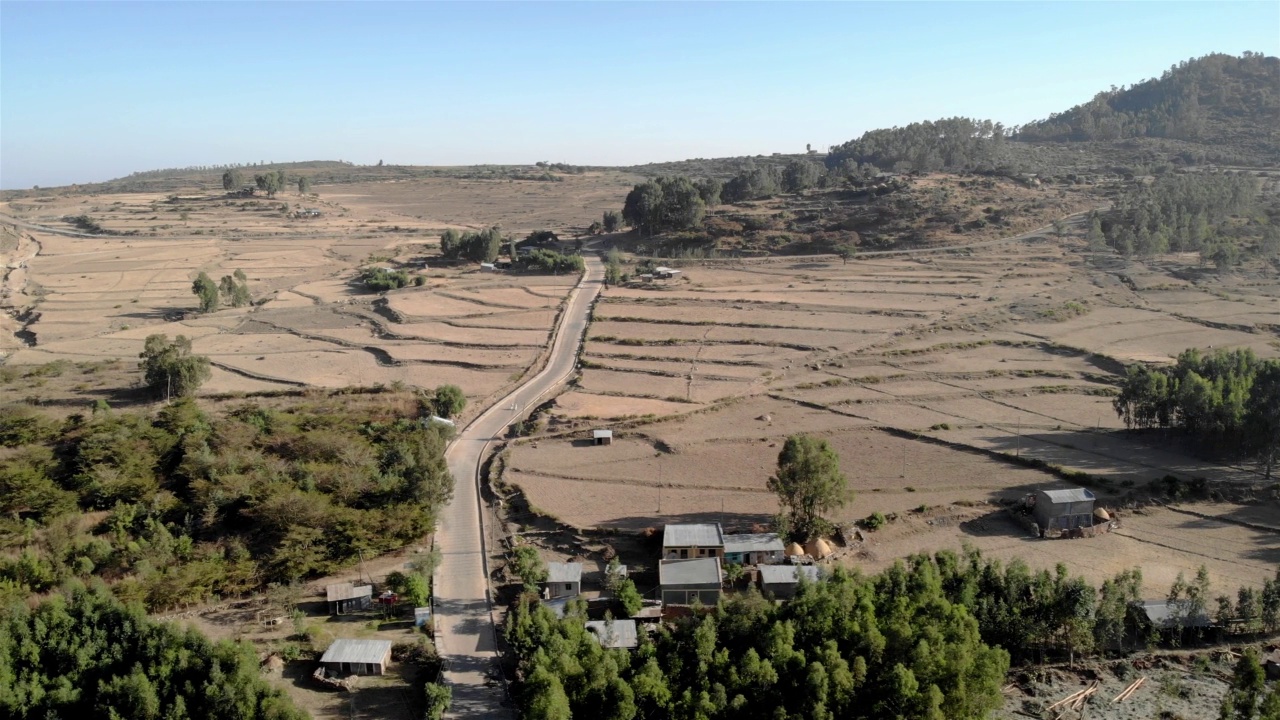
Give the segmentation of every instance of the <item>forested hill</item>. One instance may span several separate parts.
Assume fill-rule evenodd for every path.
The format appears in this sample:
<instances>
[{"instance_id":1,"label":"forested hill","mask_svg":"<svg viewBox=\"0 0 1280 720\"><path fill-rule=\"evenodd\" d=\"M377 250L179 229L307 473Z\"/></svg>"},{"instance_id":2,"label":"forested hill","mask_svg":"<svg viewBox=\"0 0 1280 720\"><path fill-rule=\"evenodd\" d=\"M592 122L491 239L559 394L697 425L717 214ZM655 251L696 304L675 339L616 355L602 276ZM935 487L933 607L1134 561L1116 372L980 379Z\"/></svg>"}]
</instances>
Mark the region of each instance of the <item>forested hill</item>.
<instances>
[{"instance_id":1,"label":"forested hill","mask_svg":"<svg viewBox=\"0 0 1280 720\"><path fill-rule=\"evenodd\" d=\"M1043 120L1022 126L1013 137L1023 141L1067 141L1114 140L1137 137L1158 137L1232 146L1242 152L1280 153L1280 58L1247 52L1240 57L1224 54L1212 54L1179 63L1161 76L1127 87L1101 92L1090 101Z\"/></svg>"}]
</instances>

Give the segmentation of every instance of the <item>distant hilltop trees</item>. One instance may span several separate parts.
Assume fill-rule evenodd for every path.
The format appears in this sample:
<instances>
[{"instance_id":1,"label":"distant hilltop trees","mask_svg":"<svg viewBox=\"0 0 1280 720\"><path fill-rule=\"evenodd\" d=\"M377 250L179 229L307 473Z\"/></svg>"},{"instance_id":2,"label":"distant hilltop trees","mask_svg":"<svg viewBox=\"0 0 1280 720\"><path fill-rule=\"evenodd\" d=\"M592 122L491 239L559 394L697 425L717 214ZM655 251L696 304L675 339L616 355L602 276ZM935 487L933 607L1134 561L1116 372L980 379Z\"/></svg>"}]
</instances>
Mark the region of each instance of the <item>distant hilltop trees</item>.
<instances>
[{"instance_id":1,"label":"distant hilltop trees","mask_svg":"<svg viewBox=\"0 0 1280 720\"><path fill-rule=\"evenodd\" d=\"M831 147L825 161L829 169L868 165L884 170L925 172L945 170L955 171L994 168L1004 161L1003 146L1010 132L1002 124L987 120L957 117L914 123L898 128L872 130L853 140Z\"/></svg>"},{"instance_id":2,"label":"distant hilltop trees","mask_svg":"<svg viewBox=\"0 0 1280 720\"><path fill-rule=\"evenodd\" d=\"M1092 100L1038 122L1030 123L1019 128L1015 139L1063 141L1114 140L1135 137L1151 137L1197 140L1221 138L1229 127L1250 122L1274 129L1280 124L1280 59L1246 51L1241 57L1224 54L1212 54L1180 63L1156 78L1150 79L1127 88L1121 87L1098 93Z\"/></svg>"}]
</instances>

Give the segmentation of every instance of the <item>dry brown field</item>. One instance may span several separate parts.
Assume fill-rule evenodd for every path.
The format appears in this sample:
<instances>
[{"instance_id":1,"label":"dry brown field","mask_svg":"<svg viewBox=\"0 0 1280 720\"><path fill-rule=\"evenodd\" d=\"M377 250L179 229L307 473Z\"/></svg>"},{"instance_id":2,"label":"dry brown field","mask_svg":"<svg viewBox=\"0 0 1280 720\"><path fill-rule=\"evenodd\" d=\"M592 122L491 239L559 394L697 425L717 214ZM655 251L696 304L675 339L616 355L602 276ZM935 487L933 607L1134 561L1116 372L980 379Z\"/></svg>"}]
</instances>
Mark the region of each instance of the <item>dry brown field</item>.
<instances>
[{"instance_id":1,"label":"dry brown field","mask_svg":"<svg viewBox=\"0 0 1280 720\"><path fill-rule=\"evenodd\" d=\"M634 178L620 173L598 173L555 182L428 179L318 187L311 197L283 191L275 198L230 198L211 192L42 197L0 204L0 211L25 223L63 230L58 233L6 225L0 247L8 270L0 300L5 310L0 356L15 368L64 360L86 364L121 358L123 370L111 381L136 386L140 378L132 371L146 336L159 332L193 338L195 351L210 356L215 368L202 394L266 393L304 386L335 387L400 383L423 388L453 382L476 403L512 384L539 360L563 298L577 278L508 276L480 272L478 266L451 268L424 267L445 227L478 228L496 224L519 237L538 228L569 234L617 206ZM215 280L236 270L245 271L255 306L200 315L190 286L201 270ZM359 266L370 260L393 263L424 279L426 284L380 295L367 292L356 282ZM67 401L88 387L117 402L126 395L107 393L106 381L60 389L53 382L34 387L0 389L29 399ZM85 213L115 235L80 236L67 218ZM291 219L281 212L282 205L320 209L320 219Z\"/></svg>"},{"instance_id":2,"label":"dry brown field","mask_svg":"<svg viewBox=\"0 0 1280 720\"><path fill-rule=\"evenodd\" d=\"M856 497L834 520L852 521L878 511L897 518L840 560L872 572L907 554L972 544L999 558L1022 557L1035 567L1069 566L1097 582L1127 567L1142 566L1150 591L1161 595L1180 571L1191 575L1204 563L1218 592L1261 583L1280 561L1280 534L1153 507L1142 514L1132 508L1150 482L1169 474L1235 485L1259 484L1262 475L1253 464L1225 466L1188 455L1175 445L1126 432L1111 404L1125 362L1169 362L1185 348L1249 347L1262 357L1280 357L1280 278L1257 266L1223 276L1199 267L1198 258L1173 256L1146 263L1087 253L1078 228L1067 239L1045 237L964 251L863 257L846 263L827 257L686 261L680 279L607 289L596 308L577 384L547 409L545 429L510 446L502 480L521 488L533 508L568 525L632 531L688 520L719 521L736 530L769 523L779 507L766 485L786 436L807 431L830 441ZM1059 474L1025 464L1035 461L1091 475L1101 503L1121 514L1122 528L1110 536L1074 541L1039 541L1004 519L1002 505L1038 488L1067 486ZM584 441L598 426L614 429L614 445L597 448ZM1269 498L1252 507L1280 529L1280 505ZM1081 562L1082 552L1105 560Z\"/></svg>"}]
</instances>

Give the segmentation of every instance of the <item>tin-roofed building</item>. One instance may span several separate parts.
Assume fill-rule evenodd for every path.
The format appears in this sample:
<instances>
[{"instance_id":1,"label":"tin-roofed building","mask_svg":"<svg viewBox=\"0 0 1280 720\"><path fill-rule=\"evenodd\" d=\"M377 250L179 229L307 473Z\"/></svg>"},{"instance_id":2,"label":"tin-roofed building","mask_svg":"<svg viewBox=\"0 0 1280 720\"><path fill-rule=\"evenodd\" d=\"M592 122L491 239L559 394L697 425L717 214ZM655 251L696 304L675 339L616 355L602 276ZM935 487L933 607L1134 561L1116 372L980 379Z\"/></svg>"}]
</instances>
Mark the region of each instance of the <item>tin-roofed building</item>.
<instances>
[{"instance_id":1,"label":"tin-roofed building","mask_svg":"<svg viewBox=\"0 0 1280 720\"><path fill-rule=\"evenodd\" d=\"M1051 532L1069 531L1073 529L1091 527L1093 523L1095 496L1091 491L1083 488L1038 491L1035 495L1035 502L1032 513L1042 535Z\"/></svg>"},{"instance_id":2,"label":"tin-roofed building","mask_svg":"<svg viewBox=\"0 0 1280 720\"><path fill-rule=\"evenodd\" d=\"M371 609L372 604L372 585L354 586L351 582L333 584L326 586L326 597L330 615L343 614Z\"/></svg>"},{"instance_id":3,"label":"tin-roofed building","mask_svg":"<svg viewBox=\"0 0 1280 720\"><path fill-rule=\"evenodd\" d=\"M1145 600L1140 602L1142 610L1153 627L1163 630L1179 628L1203 628L1211 626L1211 621L1208 615L1202 610L1193 612L1189 607L1189 601L1181 600L1171 603L1166 600Z\"/></svg>"},{"instance_id":4,"label":"tin-roofed building","mask_svg":"<svg viewBox=\"0 0 1280 720\"><path fill-rule=\"evenodd\" d=\"M605 648L614 648L633 649L638 646L638 632L636 620L628 619L617 619L608 621L589 621L585 623L586 629L592 633Z\"/></svg>"},{"instance_id":5,"label":"tin-roofed building","mask_svg":"<svg viewBox=\"0 0 1280 720\"><path fill-rule=\"evenodd\" d=\"M321 658L321 664L330 675L354 674L359 675L383 675L391 661L392 642L388 640L356 639L338 639L333 642Z\"/></svg>"},{"instance_id":6,"label":"tin-roofed building","mask_svg":"<svg viewBox=\"0 0 1280 720\"><path fill-rule=\"evenodd\" d=\"M719 557L703 557L703 558L664 560L659 564L659 580L663 603L667 605L690 605L696 601L708 606L717 604L720 597L723 579Z\"/></svg>"},{"instance_id":7,"label":"tin-roofed building","mask_svg":"<svg viewBox=\"0 0 1280 720\"><path fill-rule=\"evenodd\" d=\"M612 430L606 429L597 429L593 431L592 441L594 445L601 446L611 445L613 437Z\"/></svg>"},{"instance_id":8,"label":"tin-roofed building","mask_svg":"<svg viewBox=\"0 0 1280 720\"><path fill-rule=\"evenodd\" d=\"M724 549L724 539L719 523L709 523L705 524L671 524L664 527L662 559L685 559L705 557L723 557Z\"/></svg>"},{"instance_id":9,"label":"tin-roofed building","mask_svg":"<svg viewBox=\"0 0 1280 720\"><path fill-rule=\"evenodd\" d=\"M772 564L782 562L785 552L785 547L780 537L775 533L756 533L752 534L723 535L724 561L744 565Z\"/></svg>"},{"instance_id":10,"label":"tin-roofed building","mask_svg":"<svg viewBox=\"0 0 1280 720\"><path fill-rule=\"evenodd\" d=\"M583 565L578 563L548 562L547 567L548 574L544 594L544 598L577 597L581 592L581 581Z\"/></svg>"},{"instance_id":11,"label":"tin-roofed building","mask_svg":"<svg viewBox=\"0 0 1280 720\"><path fill-rule=\"evenodd\" d=\"M794 596L802 577L809 582L817 582L820 578L820 572L818 566L808 565L763 565L758 568L760 588L764 596L780 599L788 599Z\"/></svg>"}]
</instances>

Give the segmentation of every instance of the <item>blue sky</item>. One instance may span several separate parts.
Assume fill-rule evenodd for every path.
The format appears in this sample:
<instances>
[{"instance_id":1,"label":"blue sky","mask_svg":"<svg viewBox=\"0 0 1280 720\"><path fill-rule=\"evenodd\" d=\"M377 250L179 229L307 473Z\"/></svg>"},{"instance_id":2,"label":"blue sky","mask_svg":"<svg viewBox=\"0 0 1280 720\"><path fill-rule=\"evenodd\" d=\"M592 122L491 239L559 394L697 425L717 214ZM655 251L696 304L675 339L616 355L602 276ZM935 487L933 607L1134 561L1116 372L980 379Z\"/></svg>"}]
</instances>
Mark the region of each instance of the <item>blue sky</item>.
<instances>
[{"instance_id":1,"label":"blue sky","mask_svg":"<svg viewBox=\"0 0 1280 720\"><path fill-rule=\"evenodd\" d=\"M619 164L804 150L806 142L823 149L875 128L953 115L984 117L1015 125L1066 109L1105 88L1155 76L1176 62L1210 52L1280 54L1280 2L864 3L584 3L28 2L0 1L0 188L98 181L145 169L240 162L328 159L405 164L531 163L540 160L588 164Z\"/></svg>"}]
</instances>

